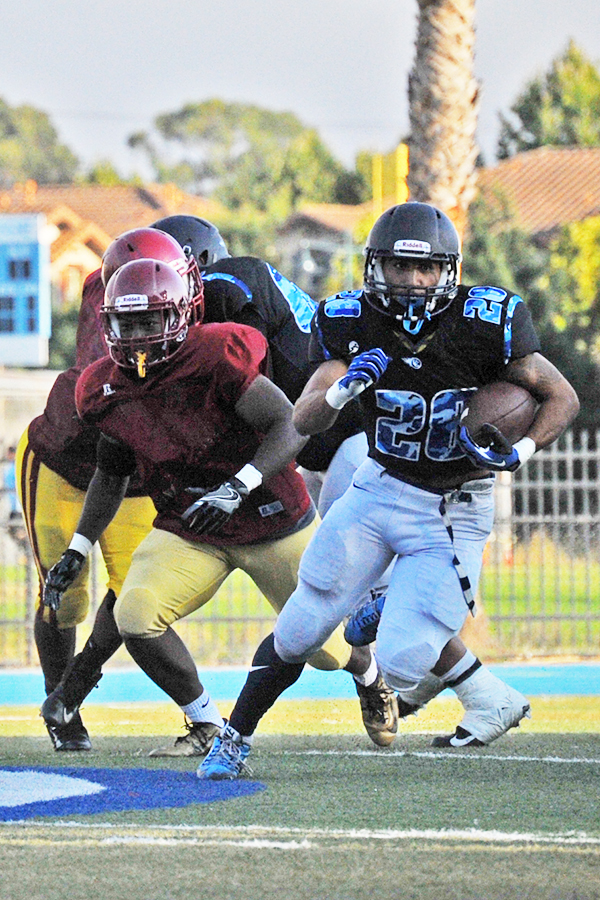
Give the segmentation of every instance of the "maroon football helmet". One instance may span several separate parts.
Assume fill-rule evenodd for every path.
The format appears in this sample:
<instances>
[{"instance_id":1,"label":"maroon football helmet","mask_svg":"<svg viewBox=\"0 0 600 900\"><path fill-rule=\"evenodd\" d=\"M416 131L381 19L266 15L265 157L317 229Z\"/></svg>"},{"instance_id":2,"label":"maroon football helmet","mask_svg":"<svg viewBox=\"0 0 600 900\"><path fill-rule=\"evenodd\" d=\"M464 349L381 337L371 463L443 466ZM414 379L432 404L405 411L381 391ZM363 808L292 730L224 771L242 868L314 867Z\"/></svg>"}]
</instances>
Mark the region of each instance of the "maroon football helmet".
<instances>
[{"instance_id":1,"label":"maroon football helmet","mask_svg":"<svg viewBox=\"0 0 600 900\"><path fill-rule=\"evenodd\" d=\"M186 254L175 238L170 235L155 228L138 228L123 233L110 244L103 256L101 274L105 288L114 273L125 264L134 260L145 258L159 260L169 263L188 283L194 321L202 321L204 309L203 286L197 263L192 254Z\"/></svg>"},{"instance_id":2,"label":"maroon football helmet","mask_svg":"<svg viewBox=\"0 0 600 900\"><path fill-rule=\"evenodd\" d=\"M113 274L106 287L104 304L101 309L101 321L111 357L116 364L124 368L135 369L139 377L145 377L149 368L170 359L182 345L186 338L193 311L186 281L168 262L149 259L138 259L124 264Z\"/></svg>"}]
</instances>

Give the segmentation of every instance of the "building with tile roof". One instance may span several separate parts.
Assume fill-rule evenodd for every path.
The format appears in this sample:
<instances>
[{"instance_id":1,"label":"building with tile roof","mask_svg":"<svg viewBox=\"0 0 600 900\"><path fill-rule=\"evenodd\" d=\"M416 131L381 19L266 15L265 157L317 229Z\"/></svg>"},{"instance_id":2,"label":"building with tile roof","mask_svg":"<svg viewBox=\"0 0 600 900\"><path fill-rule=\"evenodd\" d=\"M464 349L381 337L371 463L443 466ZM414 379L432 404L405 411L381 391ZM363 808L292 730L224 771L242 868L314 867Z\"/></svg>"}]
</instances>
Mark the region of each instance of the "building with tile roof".
<instances>
[{"instance_id":1,"label":"building with tile roof","mask_svg":"<svg viewBox=\"0 0 600 900\"><path fill-rule=\"evenodd\" d=\"M489 202L503 202L519 226L539 244L545 245L562 225L600 215L600 148L564 148L542 147L531 151L521 153L478 172L478 189ZM350 252L351 245L362 246L367 230L376 217L373 201L361 205L347 206L332 204L305 204L292 214L279 230L279 248L283 271L316 297L322 296L332 257ZM392 197L382 205L384 209L396 202Z\"/></svg>"},{"instance_id":2,"label":"building with tile roof","mask_svg":"<svg viewBox=\"0 0 600 900\"><path fill-rule=\"evenodd\" d=\"M479 189L488 200L499 197L507 201L509 210L522 229L541 243L545 243L561 226L600 215L600 148L565 148L541 147L498 162L496 166L481 169L478 178Z\"/></svg>"},{"instance_id":3,"label":"building with tile roof","mask_svg":"<svg viewBox=\"0 0 600 900\"><path fill-rule=\"evenodd\" d=\"M176 214L189 214L207 218L219 225L227 213L217 202L186 194L173 185L150 185L140 186L122 185L107 187L96 185L38 185L31 180L23 184L16 184L9 190L0 191L0 213L42 213L51 232L51 281L55 303L67 305L78 300L85 277L99 266L103 253L114 238L132 228L148 226L157 219Z\"/></svg>"}]
</instances>

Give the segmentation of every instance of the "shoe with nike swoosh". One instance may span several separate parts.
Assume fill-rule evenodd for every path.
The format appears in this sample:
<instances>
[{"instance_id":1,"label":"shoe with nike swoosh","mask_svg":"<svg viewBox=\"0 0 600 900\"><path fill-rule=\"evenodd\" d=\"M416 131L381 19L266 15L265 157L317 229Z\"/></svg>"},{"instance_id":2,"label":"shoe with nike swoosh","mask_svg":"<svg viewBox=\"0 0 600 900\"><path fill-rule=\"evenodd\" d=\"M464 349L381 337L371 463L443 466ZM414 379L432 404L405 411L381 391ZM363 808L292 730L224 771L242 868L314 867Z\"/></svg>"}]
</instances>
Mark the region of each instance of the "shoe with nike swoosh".
<instances>
[{"instance_id":1,"label":"shoe with nike swoosh","mask_svg":"<svg viewBox=\"0 0 600 900\"><path fill-rule=\"evenodd\" d=\"M75 712L68 724L60 726L54 726L46 724L47 729L55 751L62 752L74 752L89 751L93 748L88 733L83 723L79 713Z\"/></svg>"},{"instance_id":2,"label":"shoe with nike swoosh","mask_svg":"<svg viewBox=\"0 0 600 900\"><path fill-rule=\"evenodd\" d=\"M466 710L465 715L453 734L435 737L432 742L433 747L441 748L482 747L492 742L512 728L517 727L523 718L531 718L530 704L526 697L510 686L504 685L503 696L487 697L487 705L483 702L477 707L470 702L465 705Z\"/></svg>"}]
</instances>

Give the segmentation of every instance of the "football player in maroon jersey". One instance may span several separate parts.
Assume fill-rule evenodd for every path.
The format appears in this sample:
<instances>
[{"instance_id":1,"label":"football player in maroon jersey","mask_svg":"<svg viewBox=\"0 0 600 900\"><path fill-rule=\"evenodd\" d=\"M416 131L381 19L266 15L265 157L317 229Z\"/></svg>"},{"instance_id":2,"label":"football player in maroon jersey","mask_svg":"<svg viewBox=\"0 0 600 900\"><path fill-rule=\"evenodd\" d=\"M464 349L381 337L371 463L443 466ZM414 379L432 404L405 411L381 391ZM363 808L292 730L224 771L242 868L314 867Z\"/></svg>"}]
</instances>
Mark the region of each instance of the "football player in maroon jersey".
<instances>
[{"instance_id":1,"label":"football player in maroon jersey","mask_svg":"<svg viewBox=\"0 0 600 900\"><path fill-rule=\"evenodd\" d=\"M91 548L117 512L134 471L158 510L153 529L136 550L113 611L118 630L134 660L181 708L209 743L223 723L216 707L200 683L194 662L171 625L209 601L230 572L239 567L249 574L277 612L282 608L295 585L300 557L319 520L293 460L304 443L291 423L292 404L267 376L268 343L256 329L236 324L191 324L192 305L184 279L170 265L154 260L135 260L119 268L108 283L101 318L110 355L87 368L76 384L76 402L82 422L98 427L97 465L77 528L66 552L48 573L43 601L49 608L60 609L62 594L77 576ZM340 628L310 661L319 668L361 670L364 658L353 654ZM48 698L41 710L46 722L61 724L75 712L61 685Z\"/></svg>"},{"instance_id":2,"label":"football player in maroon jersey","mask_svg":"<svg viewBox=\"0 0 600 900\"><path fill-rule=\"evenodd\" d=\"M71 664L75 645L76 627L85 620L89 609L89 565L87 561L78 577L65 593L59 610L52 610L42 604L43 585L48 570L68 543L80 515L88 485L96 467L96 446L99 435L96 425L84 425L77 416L74 393L77 379L85 368L108 352L99 320L106 281L118 267L135 258L153 257L166 261L187 279L192 298L201 298L199 274L194 260L187 259L175 239L164 233L148 228L128 232L112 242L104 256L102 268L90 273L84 284L78 322L75 365L58 376L51 390L43 413L32 421L20 439L17 455L17 484L29 540L39 577L39 597L34 626L34 636L48 695L54 690ZM112 622L111 609L125 577L133 551L150 530L155 513L154 507L135 478L130 481L127 494L119 511L99 541L108 576L107 593L97 613L94 640L99 638L111 648L109 655L121 644ZM75 713L69 722L59 726L47 725L54 749L60 751L90 750L91 742L79 714ZM98 680L99 672L94 674L94 683Z\"/></svg>"}]
</instances>

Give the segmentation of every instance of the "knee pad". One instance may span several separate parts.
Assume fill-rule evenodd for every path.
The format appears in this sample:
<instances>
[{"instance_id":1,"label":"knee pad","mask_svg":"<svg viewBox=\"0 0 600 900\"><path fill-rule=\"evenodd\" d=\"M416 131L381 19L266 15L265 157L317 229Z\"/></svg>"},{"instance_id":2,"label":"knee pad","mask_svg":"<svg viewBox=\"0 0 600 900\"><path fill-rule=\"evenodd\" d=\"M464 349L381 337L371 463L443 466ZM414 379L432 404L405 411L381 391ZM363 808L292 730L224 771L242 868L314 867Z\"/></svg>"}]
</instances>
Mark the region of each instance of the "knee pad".
<instances>
[{"instance_id":1,"label":"knee pad","mask_svg":"<svg viewBox=\"0 0 600 900\"><path fill-rule=\"evenodd\" d=\"M120 635L123 639L134 638L148 638L157 637L167 629L159 621L158 603L154 594L146 589L135 587L120 594L114 608L114 617Z\"/></svg>"},{"instance_id":2,"label":"knee pad","mask_svg":"<svg viewBox=\"0 0 600 900\"><path fill-rule=\"evenodd\" d=\"M427 676L435 665L440 653L428 643L423 644L406 647L395 647L391 645L387 648L376 647L376 656L379 668L388 685L400 692L411 691Z\"/></svg>"}]
</instances>

